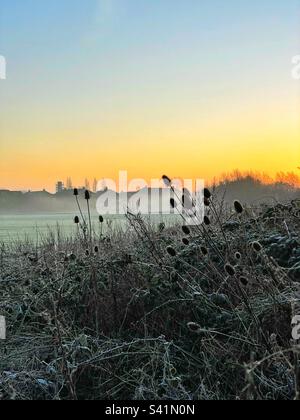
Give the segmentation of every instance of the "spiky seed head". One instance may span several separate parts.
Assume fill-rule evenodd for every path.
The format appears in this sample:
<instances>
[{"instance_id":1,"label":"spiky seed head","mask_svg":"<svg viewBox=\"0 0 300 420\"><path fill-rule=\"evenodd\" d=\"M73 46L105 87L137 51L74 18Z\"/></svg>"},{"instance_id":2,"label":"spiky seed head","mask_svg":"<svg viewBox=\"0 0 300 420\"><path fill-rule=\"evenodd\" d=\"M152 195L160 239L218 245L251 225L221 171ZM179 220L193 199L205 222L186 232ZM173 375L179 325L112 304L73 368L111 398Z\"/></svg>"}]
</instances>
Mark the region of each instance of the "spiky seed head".
<instances>
[{"instance_id":1,"label":"spiky seed head","mask_svg":"<svg viewBox=\"0 0 300 420\"><path fill-rule=\"evenodd\" d=\"M79 224L80 222L79 217L77 216L75 216L74 221L75 224Z\"/></svg>"},{"instance_id":2,"label":"spiky seed head","mask_svg":"<svg viewBox=\"0 0 300 420\"><path fill-rule=\"evenodd\" d=\"M240 281L242 285L246 287L248 285L248 281L243 275L241 278L240 276Z\"/></svg>"},{"instance_id":3,"label":"spiky seed head","mask_svg":"<svg viewBox=\"0 0 300 420\"><path fill-rule=\"evenodd\" d=\"M234 208L236 212L236 213L241 214L244 212L244 209L241 203L237 200L235 200L234 203Z\"/></svg>"},{"instance_id":4,"label":"spiky seed head","mask_svg":"<svg viewBox=\"0 0 300 420\"><path fill-rule=\"evenodd\" d=\"M192 322L191 322L187 324L187 326L190 331L194 333L198 333L201 329L200 325L196 323Z\"/></svg>"},{"instance_id":5,"label":"spiky seed head","mask_svg":"<svg viewBox=\"0 0 300 420\"><path fill-rule=\"evenodd\" d=\"M190 243L188 239L187 238L183 238L182 241L185 246L188 246Z\"/></svg>"},{"instance_id":6,"label":"spiky seed head","mask_svg":"<svg viewBox=\"0 0 300 420\"><path fill-rule=\"evenodd\" d=\"M167 187L171 187L172 183L172 181L168 176L164 175L163 175L162 179L164 183Z\"/></svg>"},{"instance_id":7,"label":"spiky seed head","mask_svg":"<svg viewBox=\"0 0 300 420\"><path fill-rule=\"evenodd\" d=\"M86 201L90 200L90 193L87 189L85 192L85 200L88 200Z\"/></svg>"},{"instance_id":8,"label":"spiky seed head","mask_svg":"<svg viewBox=\"0 0 300 420\"><path fill-rule=\"evenodd\" d=\"M170 202L171 208L174 209L178 206L177 205L173 197L172 199L171 197Z\"/></svg>"},{"instance_id":9,"label":"spiky seed head","mask_svg":"<svg viewBox=\"0 0 300 420\"><path fill-rule=\"evenodd\" d=\"M99 222L102 224L104 221L104 219L102 215L100 215L99 218Z\"/></svg>"},{"instance_id":10,"label":"spiky seed head","mask_svg":"<svg viewBox=\"0 0 300 420\"><path fill-rule=\"evenodd\" d=\"M200 247L201 253L204 255L202 256L207 256L208 254L208 249L206 247L202 246Z\"/></svg>"},{"instance_id":11,"label":"spiky seed head","mask_svg":"<svg viewBox=\"0 0 300 420\"><path fill-rule=\"evenodd\" d=\"M167 247L167 252L171 257L175 257L177 254L174 248L170 246Z\"/></svg>"},{"instance_id":12,"label":"spiky seed head","mask_svg":"<svg viewBox=\"0 0 300 420\"><path fill-rule=\"evenodd\" d=\"M100 252L99 251L99 247L97 246L95 246L94 251L96 253Z\"/></svg>"},{"instance_id":13,"label":"spiky seed head","mask_svg":"<svg viewBox=\"0 0 300 420\"><path fill-rule=\"evenodd\" d=\"M204 197L208 200L210 199L212 195L211 194L210 190L207 188L205 188L204 191Z\"/></svg>"},{"instance_id":14,"label":"spiky seed head","mask_svg":"<svg viewBox=\"0 0 300 420\"><path fill-rule=\"evenodd\" d=\"M253 248L255 252L260 253L262 250L262 244L261 246L260 242L256 241L252 243L252 248Z\"/></svg>"},{"instance_id":15,"label":"spiky seed head","mask_svg":"<svg viewBox=\"0 0 300 420\"><path fill-rule=\"evenodd\" d=\"M90 254L89 250L86 250L85 252L86 256L89 256Z\"/></svg>"},{"instance_id":16,"label":"spiky seed head","mask_svg":"<svg viewBox=\"0 0 300 420\"><path fill-rule=\"evenodd\" d=\"M242 256L240 252L236 252L235 254L235 258L236 260L240 260Z\"/></svg>"},{"instance_id":17,"label":"spiky seed head","mask_svg":"<svg viewBox=\"0 0 300 420\"><path fill-rule=\"evenodd\" d=\"M211 206L210 205L210 200L209 199L205 197L204 200L204 205L207 207Z\"/></svg>"},{"instance_id":18,"label":"spiky seed head","mask_svg":"<svg viewBox=\"0 0 300 420\"><path fill-rule=\"evenodd\" d=\"M231 277L235 276L236 272L235 268L230 264L228 262L225 266L225 270L229 276L233 276Z\"/></svg>"},{"instance_id":19,"label":"spiky seed head","mask_svg":"<svg viewBox=\"0 0 300 420\"><path fill-rule=\"evenodd\" d=\"M74 188L74 193L73 191L74 196L78 196L79 194L78 189L76 188Z\"/></svg>"},{"instance_id":20,"label":"spiky seed head","mask_svg":"<svg viewBox=\"0 0 300 420\"><path fill-rule=\"evenodd\" d=\"M183 224L182 229L183 233L186 235L190 235L191 231L190 233L190 228L188 226L184 225Z\"/></svg>"},{"instance_id":21,"label":"spiky seed head","mask_svg":"<svg viewBox=\"0 0 300 420\"><path fill-rule=\"evenodd\" d=\"M210 218L207 216L205 216L204 219L204 224L208 226L211 224Z\"/></svg>"}]
</instances>

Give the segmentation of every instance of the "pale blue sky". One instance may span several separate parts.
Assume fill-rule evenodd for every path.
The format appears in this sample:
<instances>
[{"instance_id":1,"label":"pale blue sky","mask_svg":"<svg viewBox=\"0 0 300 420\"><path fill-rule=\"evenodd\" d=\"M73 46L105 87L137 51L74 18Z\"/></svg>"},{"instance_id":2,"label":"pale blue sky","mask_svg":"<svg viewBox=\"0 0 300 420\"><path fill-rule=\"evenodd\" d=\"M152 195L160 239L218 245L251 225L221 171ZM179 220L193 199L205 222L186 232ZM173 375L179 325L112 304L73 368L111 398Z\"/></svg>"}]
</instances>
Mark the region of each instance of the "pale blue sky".
<instances>
[{"instance_id":1,"label":"pale blue sky","mask_svg":"<svg viewBox=\"0 0 300 420\"><path fill-rule=\"evenodd\" d=\"M86 137L86 146L93 150L105 150L113 144L135 154L137 148L150 150L163 139L174 142L174 167L180 154L176 147L185 141L195 153L203 137L208 138L211 132L211 150L206 150L208 157L221 150L218 164L224 154L220 147L222 140L229 152L242 139L248 141L254 123L250 121L241 122L241 115L266 112L265 133L254 133L253 160L243 160L243 166L255 167L254 162L263 161L262 151L256 150L265 139L278 143L281 132L295 132L288 119L294 104L296 90L295 81L291 80L291 57L300 53L300 0L33 0L0 0L0 54L7 56L8 78L0 87L1 112L0 117L0 153L9 165L19 152L19 158L29 155L38 161L45 152L63 175L63 163L55 160L58 148L69 150L73 143L79 146ZM283 127L272 126L268 137L268 125L275 124L282 113L281 105L286 110ZM133 165L125 159L112 163L117 171ZM278 155L282 154L279 147L269 167L279 169ZM53 182L50 168L40 168L48 173L42 175L49 183ZM238 157L219 170L227 170L238 165ZM231 119L240 123L241 127L228 129ZM1 176L10 177L8 168ZM295 145L295 138L290 136L290 144ZM273 140L276 129L279 137ZM204 174L208 174L208 168L203 168ZM111 158L110 148L106 158ZM294 145L291 154L296 154ZM80 176L85 176L83 167ZM254 125L263 124L255 120ZM286 155L285 163L291 159Z\"/></svg>"}]
</instances>

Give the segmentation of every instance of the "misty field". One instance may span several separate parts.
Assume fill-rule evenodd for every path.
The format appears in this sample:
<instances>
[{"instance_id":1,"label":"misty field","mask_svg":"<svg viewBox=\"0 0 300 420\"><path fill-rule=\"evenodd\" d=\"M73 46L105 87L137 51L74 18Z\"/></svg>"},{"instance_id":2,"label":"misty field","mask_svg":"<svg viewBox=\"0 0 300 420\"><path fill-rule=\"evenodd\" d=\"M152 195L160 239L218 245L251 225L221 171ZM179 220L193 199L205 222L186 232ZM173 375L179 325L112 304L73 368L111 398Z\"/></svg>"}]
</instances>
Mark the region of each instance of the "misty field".
<instances>
[{"instance_id":1,"label":"misty field","mask_svg":"<svg viewBox=\"0 0 300 420\"><path fill-rule=\"evenodd\" d=\"M31 241L1 245L0 252L0 278L1 288L0 315L7 317L7 340L0 342L0 399L59 399L212 400L235 399L291 400L300 398L299 347L292 337L292 319L300 313L300 214L298 201L256 209L248 208L236 202L227 210L206 191L206 221L200 226L189 227L179 224L168 228L162 223L151 227L140 216L128 216L126 229L104 228L106 221L100 218L97 230L92 234L80 231L68 240L54 230L38 246Z\"/></svg>"}]
</instances>

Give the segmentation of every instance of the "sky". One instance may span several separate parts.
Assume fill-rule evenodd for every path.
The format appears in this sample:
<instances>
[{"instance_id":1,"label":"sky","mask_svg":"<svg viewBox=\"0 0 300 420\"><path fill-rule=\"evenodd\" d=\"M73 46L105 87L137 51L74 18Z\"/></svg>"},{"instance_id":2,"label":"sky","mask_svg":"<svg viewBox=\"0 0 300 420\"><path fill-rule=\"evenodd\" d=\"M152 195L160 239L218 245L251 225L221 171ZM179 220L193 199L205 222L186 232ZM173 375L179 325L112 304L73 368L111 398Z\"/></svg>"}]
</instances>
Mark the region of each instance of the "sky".
<instances>
[{"instance_id":1,"label":"sky","mask_svg":"<svg viewBox=\"0 0 300 420\"><path fill-rule=\"evenodd\" d=\"M53 190L55 182L71 176L75 185L82 185L85 178L117 178L119 170L127 170L129 178L157 178L166 173L171 177L211 179L234 169L264 171L273 176L277 171L296 171L300 163L300 82L291 78L291 58L300 54L300 0L170 0L0 0L0 54L7 59L7 81L0 80L0 188Z\"/></svg>"}]
</instances>

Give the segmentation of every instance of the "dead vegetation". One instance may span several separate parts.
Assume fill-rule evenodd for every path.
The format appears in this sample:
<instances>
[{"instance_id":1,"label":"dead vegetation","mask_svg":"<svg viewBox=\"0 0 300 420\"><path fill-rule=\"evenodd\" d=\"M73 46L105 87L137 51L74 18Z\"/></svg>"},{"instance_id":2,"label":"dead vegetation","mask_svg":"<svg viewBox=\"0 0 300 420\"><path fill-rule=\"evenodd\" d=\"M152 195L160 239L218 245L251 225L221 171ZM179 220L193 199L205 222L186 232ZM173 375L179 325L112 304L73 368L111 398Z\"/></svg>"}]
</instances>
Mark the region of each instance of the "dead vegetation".
<instances>
[{"instance_id":1,"label":"dead vegetation","mask_svg":"<svg viewBox=\"0 0 300 420\"><path fill-rule=\"evenodd\" d=\"M219 400L234 399L292 400L299 397L299 347L292 340L291 320L298 310L300 270L299 208L297 203L276 206L258 212L235 201L231 214L224 212L220 203L206 190L206 222L196 227L178 226L168 229L162 224L153 229L139 216L129 216L126 231L107 230L104 237L101 228L92 234L88 221L84 222L76 237L67 239L59 232L53 233L38 247L31 243L2 245L0 256L0 282L1 290L0 313L6 317L8 327L7 340L0 342L0 399L87 399ZM106 222L100 217L100 225Z\"/></svg>"}]
</instances>

